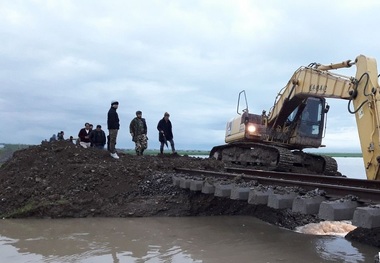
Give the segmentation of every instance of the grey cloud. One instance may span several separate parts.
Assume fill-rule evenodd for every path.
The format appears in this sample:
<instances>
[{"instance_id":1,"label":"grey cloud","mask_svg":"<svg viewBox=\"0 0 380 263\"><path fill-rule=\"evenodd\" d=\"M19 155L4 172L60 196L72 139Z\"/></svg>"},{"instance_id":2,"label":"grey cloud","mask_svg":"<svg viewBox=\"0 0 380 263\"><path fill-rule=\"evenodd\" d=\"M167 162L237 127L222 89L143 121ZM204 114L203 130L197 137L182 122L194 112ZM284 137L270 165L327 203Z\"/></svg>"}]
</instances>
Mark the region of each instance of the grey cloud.
<instances>
[{"instance_id":1,"label":"grey cloud","mask_svg":"<svg viewBox=\"0 0 380 263\"><path fill-rule=\"evenodd\" d=\"M369 14L359 19L345 19L351 14L356 14L353 2L338 9L322 7L327 5L337 5L326 1L306 4L302 1L296 1L291 5L276 1L255 3L251 2L219 1L214 2L194 1L190 5L188 1L146 2L111 1L100 3L91 1L29 2L7 1L0 4L0 104L2 128L0 132L0 142L13 142L36 144L60 130L64 130L67 136L75 136L86 121L106 127L106 115L112 99L120 100L119 113L121 117L121 125L119 147L134 147L128 134L128 125L137 109L141 109L148 122L150 148L159 148L155 126L165 110L171 112L176 142L180 149L208 149L224 142L225 123L236 114L237 93L243 89L247 90L250 111L258 113L271 107L277 93L287 82L296 69L311 62L331 63L353 58L360 53L380 58L375 39L366 42L363 37L352 37L352 32L359 32L363 36L373 36L373 29L363 26L376 24L375 10L367 0L360 4L361 12ZM347 110L339 105L330 113L329 120L355 129L355 123L343 117ZM328 134L335 134L340 132L334 123L328 123Z\"/></svg>"}]
</instances>

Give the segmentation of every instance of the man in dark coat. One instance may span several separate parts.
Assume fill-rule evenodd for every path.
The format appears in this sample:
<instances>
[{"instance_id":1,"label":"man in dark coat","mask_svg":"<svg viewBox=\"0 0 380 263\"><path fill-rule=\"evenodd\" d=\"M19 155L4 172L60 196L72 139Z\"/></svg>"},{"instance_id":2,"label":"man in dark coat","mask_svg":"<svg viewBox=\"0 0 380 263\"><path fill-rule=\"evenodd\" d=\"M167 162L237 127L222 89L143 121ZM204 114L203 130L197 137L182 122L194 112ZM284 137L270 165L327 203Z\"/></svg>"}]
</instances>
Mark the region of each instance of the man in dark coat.
<instances>
[{"instance_id":1,"label":"man in dark coat","mask_svg":"<svg viewBox=\"0 0 380 263\"><path fill-rule=\"evenodd\" d=\"M115 147L118 131L120 127L118 114L116 111L118 107L119 103L120 102L114 101L111 102L111 107L108 112L107 121L108 128L109 132L109 150L112 158L119 159L119 156L117 155Z\"/></svg>"},{"instance_id":2,"label":"man in dark coat","mask_svg":"<svg viewBox=\"0 0 380 263\"><path fill-rule=\"evenodd\" d=\"M168 140L170 142L172 153L174 154L176 153L173 139L172 126L171 122L169 119L170 116L169 113L165 112L164 116L158 123L157 128L159 132L159 140L161 144L160 147L160 153L163 154L164 144L168 145L167 144Z\"/></svg>"},{"instance_id":3,"label":"man in dark coat","mask_svg":"<svg viewBox=\"0 0 380 263\"><path fill-rule=\"evenodd\" d=\"M106 137L105 132L101 129L101 125L97 125L95 130L93 130L91 131L89 136L93 147L100 149L104 149L104 145L106 144Z\"/></svg>"},{"instance_id":4,"label":"man in dark coat","mask_svg":"<svg viewBox=\"0 0 380 263\"><path fill-rule=\"evenodd\" d=\"M62 141L64 141L64 133L65 132L62 131L58 132L57 136L57 140Z\"/></svg>"}]
</instances>

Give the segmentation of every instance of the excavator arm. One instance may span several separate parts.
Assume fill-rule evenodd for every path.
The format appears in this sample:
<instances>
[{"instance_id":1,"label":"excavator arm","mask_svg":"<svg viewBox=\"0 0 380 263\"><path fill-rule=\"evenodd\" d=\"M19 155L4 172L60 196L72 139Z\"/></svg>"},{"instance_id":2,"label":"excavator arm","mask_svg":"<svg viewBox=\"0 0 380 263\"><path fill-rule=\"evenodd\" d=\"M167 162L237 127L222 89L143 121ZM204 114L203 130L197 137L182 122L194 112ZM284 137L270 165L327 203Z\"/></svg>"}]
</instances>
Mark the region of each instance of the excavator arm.
<instances>
[{"instance_id":1,"label":"excavator arm","mask_svg":"<svg viewBox=\"0 0 380 263\"><path fill-rule=\"evenodd\" d=\"M379 128L380 120L380 88L378 82L378 73L376 61L375 59L359 56L356 60L356 65L357 69L356 76L357 81L352 94L352 99L354 110L349 112L355 114L355 115L363 157L367 178L371 180L380 180L380 173L379 169L380 157L380 132Z\"/></svg>"},{"instance_id":2,"label":"excavator arm","mask_svg":"<svg viewBox=\"0 0 380 263\"><path fill-rule=\"evenodd\" d=\"M379 169L380 157L380 88L378 82L378 73L376 61L375 59L360 55L355 60L355 62L345 61L341 63L328 65L312 64L307 67L301 67L295 72L287 84L280 92L277 97L273 106L264 121L270 127L274 128L279 125L282 125L291 112L300 106L298 102L310 97L323 98L331 98L348 100L348 111L355 115L367 178L371 180L380 180L380 173ZM349 77L331 72L331 70L347 67L351 67L353 64L357 68L355 77Z\"/></svg>"}]
</instances>

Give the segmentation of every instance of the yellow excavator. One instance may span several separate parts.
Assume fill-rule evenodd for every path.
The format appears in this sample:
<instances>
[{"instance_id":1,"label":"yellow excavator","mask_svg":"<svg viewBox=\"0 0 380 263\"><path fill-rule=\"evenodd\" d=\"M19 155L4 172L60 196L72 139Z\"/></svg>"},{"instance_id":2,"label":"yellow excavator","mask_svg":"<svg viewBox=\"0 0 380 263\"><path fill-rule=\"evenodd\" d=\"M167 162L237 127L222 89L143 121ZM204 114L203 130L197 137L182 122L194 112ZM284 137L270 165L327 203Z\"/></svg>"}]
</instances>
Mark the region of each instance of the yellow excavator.
<instances>
[{"instance_id":1,"label":"yellow excavator","mask_svg":"<svg viewBox=\"0 0 380 263\"><path fill-rule=\"evenodd\" d=\"M239 92L237 111L238 115L226 124L225 144L213 147L210 153L210 157L232 164L252 166L261 169L266 169L289 172L303 172L336 176L341 175L337 170L337 163L332 157L308 153L302 150L306 149L323 147L322 142L326 126L326 118L329 106L326 102L326 98L344 99L348 101L348 112L355 115L367 179L372 180L380 180L379 168L380 158L380 88L378 82L378 73L376 60L360 54L354 61L349 60L339 63L327 65L323 65L316 63L297 69L287 84L278 94L273 105L268 114L264 111L260 114L249 113L245 91ZM356 65L356 77L350 77L334 73L331 71L342 68L346 68ZM245 106L239 104L245 100Z\"/></svg>"}]
</instances>

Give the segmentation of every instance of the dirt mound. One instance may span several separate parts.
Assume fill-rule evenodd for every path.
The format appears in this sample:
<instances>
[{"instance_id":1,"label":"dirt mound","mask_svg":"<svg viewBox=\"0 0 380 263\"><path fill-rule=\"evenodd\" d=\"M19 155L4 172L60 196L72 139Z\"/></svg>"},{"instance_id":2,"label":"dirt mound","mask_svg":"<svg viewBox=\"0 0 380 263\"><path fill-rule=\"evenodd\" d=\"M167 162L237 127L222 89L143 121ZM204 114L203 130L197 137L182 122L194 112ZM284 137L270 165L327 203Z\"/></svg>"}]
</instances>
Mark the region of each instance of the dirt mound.
<instances>
[{"instance_id":1,"label":"dirt mound","mask_svg":"<svg viewBox=\"0 0 380 263\"><path fill-rule=\"evenodd\" d=\"M224 171L224 164L217 160L175 155L141 156L119 153L120 159L116 160L110 157L108 152L96 149L85 149L66 141L51 142L47 142L15 152L12 158L0 167L0 217L5 218L33 217L44 218L83 217L132 217L155 216L186 216L209 215L251 215L270 223L291 229L310 223L320 221L316 216L293 213L288 209L277 210L264 206L254 206L245 201L238 201L227 198L222 198L191 191L173 186L172 177L175 168L191 168L218 171ZM362 239L359 235L352 238L358 241ZM364 242L379 246L373 242L364 240Z\"/></svg>"},{"instance_id":2,"label":"dirt mound","mask_svg":"<svg viewBox=\"0 0 380 263\"><path fill-rule=\"evenodd\" d=\"M145 156L137 156L119 153L120 159L116 160L110 157L108 152L95 149L85 149L66 141L60 141L51 143L45 143L15 152L12 159L8 160L0 169L0 214L4 217L23 217L28 216L51 217L80 217L93 215L106 216L124 216L133 215L144 216L155 214L156 201L149 200L148 196L154 196L161 200L163 195L166 199L180 195L181 190L172 186L170 173L177 167L219 170L223 169L223 165L219 162L209 159L185 157L177 155ZM137 205L145 204L151 207L146 211Z\"/></svg>"},{"instance_id":3,"label":"dirt mound","mask_svg":"<svg viewBox=\"0 0 380 263\"><path fill-rule=\"evenodd\" d=\"M49 217L53 218L101 216L107 217L148 216L183 216L206 215L253 215L284 227L293 228L311 221L315 221L315 217L295 216L287 212L276 211L266 207L258 207L250 205L245 201L237 201L194 192L173 186L171 177L176 167L201 169L217 171L225 170L223 163L212 159L196 158L176 155L140 156L119 153L120 159L116 160L110 157L108 152L95 149L85 149L64 141L45 143L15 152L12 159L8 160L0 169L0 216L9 218L22 217Z\"/></svg>"}]
</instances>

